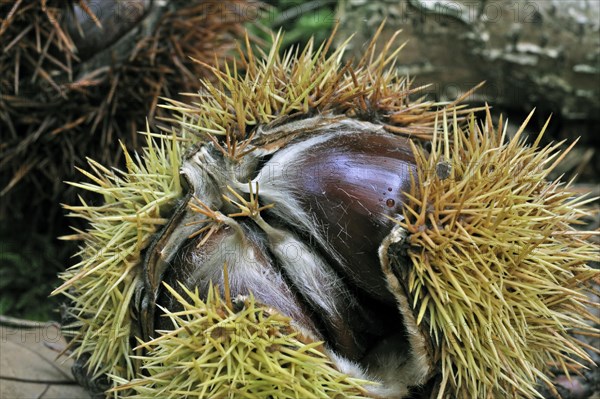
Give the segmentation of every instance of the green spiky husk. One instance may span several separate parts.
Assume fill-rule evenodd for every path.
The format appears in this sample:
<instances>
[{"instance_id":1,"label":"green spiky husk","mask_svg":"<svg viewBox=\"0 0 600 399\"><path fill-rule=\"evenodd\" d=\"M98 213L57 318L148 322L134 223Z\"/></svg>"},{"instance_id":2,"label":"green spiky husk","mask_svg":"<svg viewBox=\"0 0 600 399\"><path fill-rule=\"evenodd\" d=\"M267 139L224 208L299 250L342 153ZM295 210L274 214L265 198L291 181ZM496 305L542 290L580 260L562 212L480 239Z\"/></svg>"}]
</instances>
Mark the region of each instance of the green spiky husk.
<instances>
[{"instance_id":1,"label":"green spiky husk","mask_svg":"<svg viewBox=\"0 0 600 399\"><path fill-rule=\"evenodd\" d=\"M169 286L165 286L182 306L183 310L176 312L166 311L165 317L169 317L174 326L173 330L163 331L159 337L142 345L148 352L139 358L147 375L132 381L120 380L123 384L115 392L130 389L134 392L132 398L158 397L171 398L187 397L250 398L334 398L367 398L363 385L370 382L350 378L336 370L322 351L321 343L302 337L292 325L290 319L255 302L252 295L243 299L242 310L236 312L221 298L218 288L209 290L206 301L201 299L197 290L191 291L183 287L186 299Z\"/></svg>"},{"instance_id":2,"label":"green spiky husk","mask_svg":"<svg viewBox=\"0 0 600 399\"><path fill-rule=\"evenodd\" d=\"M136 370L129 357L132 353L131 340L135 334L132 330L132 299L141 277L141 252L157 229L166 222L165 216L181 194L180 180L178 175L181 156L179 141L174 137L170 139L162 137L158 145L148 133L147 146L142 155L132 158L124 148L127 164L126 171L110 170L92 160L87 160L93 172L81 171L92 181L88 183L71 183L78 188L100 194L105 202L100 205L92 205L82 201L81 206L65 206L71 216L87 219L91 224L91 228L63 239L83 240L84 244L78 254L82 260L60 276L65 282L53 294L63 293L73 302L68 315L77 321L73 324L65 327L65 331L74 335L72 342L75 358L90 353L89 368L96 376L107 372L132 378Z\"/></svg>"},{"instance_id":3,"label":"green spiky husk","mask_svg":"<svg viewBox=\"0 0 600 399\"><path fill-rule=\"evenodd\" d=\"M91 228L71 238L84 240L80 263L62 275L66 283L55 292L65 293L74 302L70 312L77 317L74 357L90 353L89 367L97 374L110 373L114 388L140 377L140 364L145 364L152 377L152 367L167 367L169 362L159 366L148 357L134 358L133 342L140 335L131 324L137 312L131 305L131 297L142 272L140 255L155 231L168 219L172 205L181 194L178 172L182 152L195 143L212 141L221 148L225 157L241 159L248 147L272 145L252 135L260 128L320 114L378 121L390 132L433 141L435 150L429 158L416 147L420 168L402 226L410 233L412 267L407 278L417 317L423 326L428 325L439 352L439 367L443 376L443 388L448 394L533 395L535 379L548 380L544 375L546 361L562 360L566 368L571 363L558 351L583 355L577 343L566 335L571 326L585 329L582 292L576 279L589 280L593 274L584 265L594 249L576 234L545 234L541 233L570 231L583 202L573 202L557 183L544 183L546 159L553 149L534 152L516 138L506 149L490 125L479 132L474 123L464 128L470 137L461 136L461 126L442 140L438 137L440 106L460 118L469 112L457 103L441 104L408 99L417 89L411 89L408 81L394 74L392 66L398 50L391 51L392 41L381 51L372 44L356 66L341 64L344 45L327 55L329 42L315 50L311 44L303 51L279 56L280 36L261 61L248 49L241 56L241 66L209 67L216 79L201 81L204 89L187 104L171 100L167 107L181 115L173 120L180 127L179 138L158 135L155 143L150 137L144 155L129 159L126 172L113 172L90 160L94 174L85 173L93 182L76 186L105 196L106 205L69 207L73 215L90 220ZM500 268L499 261L510 259L498 237L510 237L505 225L515 229L515 249L530 267L539 251L563 256L555 267L548 264L546 256L539 267L548 280L517 296L506 287L519 288L521 270ZM499 171L479 170L471 163L497 161L510 167L509 160L523 161L525 165L517 185L504 175L503 185L489 186ZM172 387L167 379L143 379L130 386L141 395ZM477 224L481 232L454 228L465 220L479 221L475 212L485 209L498 225ZM529 202L548 201L546 211L560 212L556 222L538 215L521 211ZM453 248L460 253L491 253L498 261L476 258L470 263L446 250L435 252L435 248ZM441 161L441 149L453 172L451 179L436 181L436 165ZM549 337L538 332L546 330L557 333L564 348L544 346L535 340ZM156 354L176 344L164 336L155 346ZM477 178L456 184L458 178L469 174L488 177L476 186ZM522 246L528 234L548 242L530 242L531 252ZM502 340L497 349L483 341L490 337ZM540 317L531 316L542 303L548 311ZM461 292L481 291L477 301ZM484 243L481 238L493 233L496 241ZM520 298L520 302L505 304L507 298ZM571 308L580 312L567 321ZM547 352L541 354L527 348L524 344ZM480 252L472 250L474 243L483 245ZM563 254L559 248L574 250L572 255ZM197 312L205 312L206 304L198 304ZM551 286L547 296L537 291ZM180 328L191 320L178 319ZM478 345L461 349L459 343ZM520 306L530 297L532 305ZM499 324L495 317L509 317ZM510 216L521 219L501 222ZM439 205L425 207L435 199ZM444 260L461 262L460 267ZM518 363L527 371L514 369ZM512 333L526 333L523 339ZM473 197L462 196L462 189ZM482 207L481 203L499 207Z\"/></svg>"},{"instance_id":4,"label":"green spiky husk","mask_svg":"<svg viewBox=\"0 0 600 399\"><path fill-rule=\"evenodd\" d=\"M540 397L535 388L540 381L552 386L548 376L550 365L560 367L567 375L582 366L579 362L592 363L582 344L570 334L577 331L599 334L591 325L600 321L589 310L590 303L586 294L591 288L589 283L600 273L586 265L597 259L598 248L587 239L593 232L577 231L574 227L585 214L585 204L592 200L574 194L567 184L547 180L548 175L564 156L558 149L562 143L539 147L543 131L531 146L521 136L527 120L515 136L508 140L501 119L496 129L488 113L488 119L479 126L473 118L466 129L449 125L445 117L439 134L433 139L431 155L415 147L418 169L401 226L408 231L410 270L405 270L406 282L419 323L428 327L438 353L442 376L442 391L451 397ZM449 169L449 174L439 172L441 167Z\"/></svg>"}]
</instances>

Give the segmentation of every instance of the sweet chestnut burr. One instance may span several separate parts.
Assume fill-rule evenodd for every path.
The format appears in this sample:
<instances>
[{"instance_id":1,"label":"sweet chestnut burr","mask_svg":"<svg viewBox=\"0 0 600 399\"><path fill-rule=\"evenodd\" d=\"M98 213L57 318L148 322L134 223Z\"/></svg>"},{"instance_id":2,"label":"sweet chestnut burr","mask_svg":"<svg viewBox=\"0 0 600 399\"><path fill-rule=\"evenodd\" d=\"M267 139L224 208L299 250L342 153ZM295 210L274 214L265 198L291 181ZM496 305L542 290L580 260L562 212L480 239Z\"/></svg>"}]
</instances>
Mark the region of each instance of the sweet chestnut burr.
<instances>
[{"instance_id":1,"label":"sweet chestnut burr","mask_svg":"<svg viewBox=\"0 0 600 399\"><path fill-rule=\"evenodd\" d=\"M94 376L109 375L112 395L140 397L340 397L403 398L430 380L440 397L536 397L538 383L549 383L547 366L553 362L568 368L578 366L574 357L591 360L568 330L575 329L595 333L583 294L598 273L587 266L596 249L587 239L590 234L570 227L584 212L585 199L575 198L566 186L545 179L556 163L558 146L540 147L539 138L531 145L521 138L524 125L510 140L500 120L496 128L489 115L479 123L470 110L456 102L439 104L410 99L414 89L389 68L395 58L394 37L379 50L373 41L357 65L339 64L345 45L328 53L331 40L320 47L279 55L280 36L261 61L248 45L237 64L212 69L216 79L204 82L204 90L189 104L171 101L165 106L174 112L172 133L146 133L148 145L142 154L127 157L127 171L111 171L90 160L89 183L72 183L105 196L105 205L67 206L75 215L89 219L94 225L70 238L84 239L81 262L66 272L60 289L73 301L69 312L78 322L72 350Z\"/></svg>"}]
</instances>

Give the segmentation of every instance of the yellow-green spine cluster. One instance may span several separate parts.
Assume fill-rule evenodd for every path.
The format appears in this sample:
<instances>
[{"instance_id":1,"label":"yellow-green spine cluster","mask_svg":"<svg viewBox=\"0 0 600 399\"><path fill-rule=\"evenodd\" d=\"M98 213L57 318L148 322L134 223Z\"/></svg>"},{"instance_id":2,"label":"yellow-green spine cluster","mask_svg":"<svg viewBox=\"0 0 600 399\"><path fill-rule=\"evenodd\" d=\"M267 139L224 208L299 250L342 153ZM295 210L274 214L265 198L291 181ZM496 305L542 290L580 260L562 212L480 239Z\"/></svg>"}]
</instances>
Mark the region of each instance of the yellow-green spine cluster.
<instances>
[{"instance_id":1,"label":"yellow-green spine cluster","mask_svg":"<svg viewBox=\"0 0 600 399\"><path fill-rule=\"evenodd\" d=\"M233 307L220 297L218 288L208 290L206 302L201 299L197 289L192 291L181 286L188 299L166 284L164 285L183 307L182 311L172 312L165 309L165 317L169 317L175 329L169 331L162 331L159 337L142 345L148 352L140 358L145 375L130 382L117 378L123 384L114 391L133 390L132 398L160 397L165 398L195 397L200 398L331 398L365 398L366 392L363 386L369 382L351 378L337 371L322 351L322 344L301 336L291 324L291 320L276 311L256 303L252 295L238 299Z\"/></svg>"},{"instance_id":2,"label":"yellow-green spine cluster","mask_svg":"<svg viewBox=\"0 0 600 399\"><path fill-rule=\"evenodd\" d=\"M125 149L126 171L110 170L90 159L88 163L93 172L81 171L89 179L89 183L69 183L84 190L102 195L104 202L99 205L87 204L82 197L80 206L64 206L71 212L70 216L86 219L91 227L87 230L62 238L84 240L79 255L83 259L60 276L65 282L52 293L62 293L72 301L68 312L76 321L71 325L65 327L65 331L74 334L72 345L74 358L89 353L89 368L96 376L106 372L133 378L136 370L131 359L132 321L132 299L141 277L141 252L148 244L150 237L166 222L165 213L181 195L179 175L180 153L180 143L174 138L161 137L157 142L147 133L147 146L142 154L131 156Z\"/></svg>"},{"instance_id":3,"label":"yellow-green spine cluster","mask_svg":"<svg viewBox=\"0 0 600 399\"><path fill-rule=\"evenodd\" d=\"M599 273L585 265L597 257L597 247L586 240L592 232L578 231L573 228L585 214L584 205L591 200L576 196L567 185L555 181L547 182L548 175L565 154L557 151L562 143L540 147L543 130L531 146L521 137L527 120L515 136L509 139L501 121L496 131L488 114L486 122L478 126L473 118L465 131L456 125L450 127L445 117L441 131L433 140L431 155L415 147L418 169L401 224L409 235L411 266L405 275L419 324L427 325L439 353L444 387L460 397L535 397L538 380L550 384L547 374L548 364L558 365L567 372L578 365L575 359L590 360L575 337L568 333L574 330L594 331L588 323L599 320L586 309L588 282Z\"/></svg>"},{"instance_id":4,"label":"yellow-green spine cluster","mask_svg":"<svg viewBox=\"0 0 600 399\"><path fill-rule=\"evenodd\" d=\"M240 48L238 62L220 67L206 65L214 74L216 83L206 80L202 82L203 90L186 103L172 100L165 107L184 115L180 124L185 131L204 140L210 137L227 136L223 151L233 157L237 143L254 138L253 145L269 144L254 136L257 126L271 126L286 122L289 118L307 117L317 114L344 115L358 119L377 119L382 121L384 128L394 133L422 139L431 139L433 124L441 106L463 116L473 111L460 103L469 93L451 103L437 103L419 98L409 99L410 95L418 94L425 87L411 88L409 80L395 72L394 65L398 54L403 46L396 45L398 32L379 49L375 44L381 32L382 25L365 51L364 57L357 63L342 64L342 57L350 39L330 52L333 36L315 50L312 41L302 50L289 50L283 55L279 54L283 36L275 36L270 50L258 57L253 53L251 42L247 39L245 52Z\"/></svg>"}]
</instances>

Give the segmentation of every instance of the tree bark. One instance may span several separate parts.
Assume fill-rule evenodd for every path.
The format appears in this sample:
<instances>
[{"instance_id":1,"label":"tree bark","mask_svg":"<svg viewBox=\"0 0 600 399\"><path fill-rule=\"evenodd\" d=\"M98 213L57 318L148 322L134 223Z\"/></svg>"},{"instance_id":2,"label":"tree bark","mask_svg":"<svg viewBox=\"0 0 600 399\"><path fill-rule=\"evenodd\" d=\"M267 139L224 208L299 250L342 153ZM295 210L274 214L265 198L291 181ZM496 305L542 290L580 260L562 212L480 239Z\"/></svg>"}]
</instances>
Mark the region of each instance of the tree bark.
<instances>
[{"instance_id":1,"label":"tree bark","mask_svg":"<svg viewBox=\"0 0 600 399\"><path fill-rule=\"evenodd\" d=\"M488 82L475 99L506 106L520 106L528 109L541 104L569 119L599 119L600 99L600 2L596 0L420 0L365 2L361 0L349 0L342 3L339 13L342 30L352 31L359 26L355 43L364 43L383 18L387 18L383 40L398 29L402 29L401 37L409 41L400 55L399 67L402 72L416 77L416 84L435 82L428 91L440 99L451 99L483 80ZM355 50L359 54L361 49L356 45ZM341 37L345 37L348 32L342 32Z\"/></svg>"}]
</instances>

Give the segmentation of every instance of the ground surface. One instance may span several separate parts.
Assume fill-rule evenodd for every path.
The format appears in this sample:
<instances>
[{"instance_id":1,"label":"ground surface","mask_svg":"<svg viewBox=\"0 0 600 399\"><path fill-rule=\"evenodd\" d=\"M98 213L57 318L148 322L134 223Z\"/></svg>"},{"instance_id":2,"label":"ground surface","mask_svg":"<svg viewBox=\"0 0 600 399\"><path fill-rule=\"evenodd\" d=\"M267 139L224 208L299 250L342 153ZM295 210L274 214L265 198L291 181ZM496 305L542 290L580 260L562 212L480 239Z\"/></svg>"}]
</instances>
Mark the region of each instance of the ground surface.
<instances>
[{"instance_id":1,"label":"ground surface","mask_svg":"<svg viewBox=\"0 0 600 399\"><path fill-rule=\"evenodd\" d=\"M31 327L25 328L16 326L0 325L0 399L86 399L90 396L73 380L70 369L72 361L64 358L57 360L58 353L64 348L65 342L57 326L51 323L30 323Z\"/></svg>"}]
</instances>

